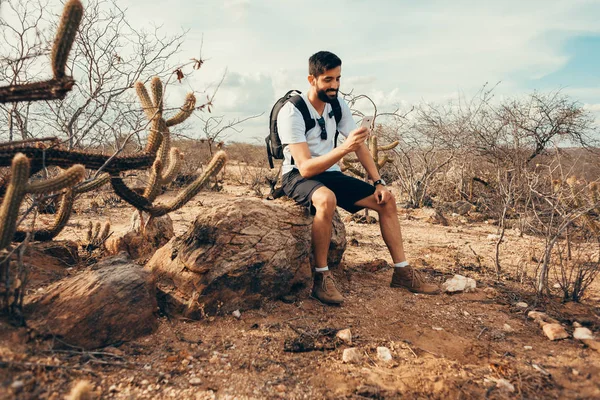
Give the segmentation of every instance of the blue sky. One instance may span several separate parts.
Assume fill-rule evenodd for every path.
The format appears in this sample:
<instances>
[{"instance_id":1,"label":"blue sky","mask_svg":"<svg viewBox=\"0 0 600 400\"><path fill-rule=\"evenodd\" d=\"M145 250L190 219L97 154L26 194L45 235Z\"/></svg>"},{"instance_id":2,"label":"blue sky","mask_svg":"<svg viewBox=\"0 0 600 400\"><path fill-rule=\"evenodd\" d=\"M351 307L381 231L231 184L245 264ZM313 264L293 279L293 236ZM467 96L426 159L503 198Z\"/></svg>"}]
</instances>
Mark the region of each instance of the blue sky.
<instances>
[{"instance_id":1,"label":"blue sky","mask_svg":"<svg viewBox=\"0 0 600 400\"><path fill-rule=\"evenodd\" d=\"M190 78L169 88L168 102L179 105L189 88L201 90L217 82L227 68L228 74L215 100L215 113L231 118L241 118L264 112L263 117L245 123L241 134L233 132L226 140L250 141L266 136L269 112L273 102L291 88L306 90L307 59L313 52L329 49L342 58L342 90L370 95L384 111L399 106L407 108L419 102L442 103L461 95L471 97L486 83L500 83L496 90L496 98L522 96L536 89L546 91L561 89L600 116L600 0L528 0L480 1L452 0L393 1L363 0L298 1L284 0L174 0L167 2L132 0L119 0L119 7L126 8L131 24L137 28L150 28L154 25L161 25L165 33L174 33L189 29L180 57L183 62L198 56L203 37L203 57L210 59Z\"/></svg>"}]
</instances>

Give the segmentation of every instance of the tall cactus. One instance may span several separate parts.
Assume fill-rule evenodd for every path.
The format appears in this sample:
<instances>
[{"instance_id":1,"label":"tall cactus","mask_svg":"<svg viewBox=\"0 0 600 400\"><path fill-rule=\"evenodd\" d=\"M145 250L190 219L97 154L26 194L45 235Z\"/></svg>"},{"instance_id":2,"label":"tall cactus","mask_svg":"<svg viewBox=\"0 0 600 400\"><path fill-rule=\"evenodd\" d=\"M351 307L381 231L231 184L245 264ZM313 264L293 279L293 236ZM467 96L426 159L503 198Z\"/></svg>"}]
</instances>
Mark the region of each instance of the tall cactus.
<instances>
[{"instance_id":1,"label":"tall cactus","mask_svg":"<svg viewBox=\"0 0 600 400\"><path fill-rule=\"evenodd\" d=\"M171 182L180 170L182 157L178 149L171 147L170 131L169 127L174 126L183 122L193 113L196 101L195 97L192 92L187 95L184 104L175 116L166 121L163 116L164 110L164 87L159 77L153 77L150 83L150 94L142 82L136 82L135 89L145 114L151 125L151 134L160 135L161 139L157 152L156 159L150 172L150 178L147 186L145 190L144 195L150 202L154 201L160 192L161 187Z\"/></svg>"},{"instance_id":2,"label":"tall cactus","mask_svg":"<svg viewBox=\"0 0 600 400\"><path fill-rule=\"evenodd\" d=\"M9 246L15 233L20 206L26 194L52 193L73 186L83 179L85 172L85 168L81 165L75 165L65 171L57 177L38 182L28 182L30 166L29 161L25 155L18 153L13 160L11 170L11 179L9 184L0 209L0 250Z\"/></svg>"}]
</instances>

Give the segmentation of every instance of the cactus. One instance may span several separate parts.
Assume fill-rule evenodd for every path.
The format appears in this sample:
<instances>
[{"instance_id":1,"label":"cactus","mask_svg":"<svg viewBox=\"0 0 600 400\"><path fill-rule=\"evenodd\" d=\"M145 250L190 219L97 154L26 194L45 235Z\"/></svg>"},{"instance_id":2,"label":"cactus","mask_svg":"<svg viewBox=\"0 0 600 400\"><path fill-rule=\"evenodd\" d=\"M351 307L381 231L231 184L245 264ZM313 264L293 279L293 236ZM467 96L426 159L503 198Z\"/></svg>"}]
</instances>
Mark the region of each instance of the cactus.
<instances>
[{"instance_id":1,"label":"cactus","mask_svg":"<svg viewBox=\"0 0 600 400\"><path fill-rule=\"evenodd\" d=\"M111 225L108 220L103 227L99 221L94 225L91 220L89 222L85 240L80 242L81 247L87 252L90 253L97 248L102 247L110 235L110 229Z\"/></svg>"},{"instance_id":2,"label":"cactus","mask_svg":"<svg viewBox=\"0 0 600 400\"><path fill-rule=\"evenodd\" d=\"M70 51L74 41L80 23L83 15L83 6L79 0L69 0L64 7L62 16L57 33L52 51L52 66L54 78L58 80L65 76L65 68Z\"/></svg>"},{"instance_id":3,"label":"cactus","mask_svg":"<svg viewBox=\"0 0 600 400\"><path fill-rule=\"evenodd\" d=\"M150 83L151 96L142 82L136 82L135 86L137 94L143 109L147 117L151 123L151 135L160 135L160 144L158 145L157 156L150 173L150 177L146 188L143 195L151 202L158 196L161 187L171 182L180 170L182 156L177 149L171 147L170 134L169 127L184 122L192 113L195 106L196 99L192 92L188 94L184 104L176 115L167 121L163 118L164 104L163 100L164 94L164 90L163 85L159 77L153 77Z\"/></svg>"},{"instance_id":4,"label":"cactus","mask_svg":"<svg viewBox=\"0 0 600 400\"><path fill-rule=\"evenodd\" d=\"M378 171L387 163L391 163L392 161L387 155L383 155L380 159L378 153L391 150L396 147L399 143L397 140L387 145L379 146L377 141L377 137L373 135L370 138L368 144L371 155L372 156ZM365 177L366 174L361 171L353 165L359 162L359 159L346 157L342 160L342 164L341 170L344 171L348 170L354 174L361 177Z\"/></svg>"},{"instance_id":5,"label":"cactus","mask_svg":"<svg viewBox=\"0 0 600 400\"><path fill-rule=\"evenodd\" d=\"M11 169L12 175L0 209L0 250L9 246L15 233L18 216L19 208L25 195L29 193L35 194L55 192L74 185L80 181L84 176L85 170L82 165L77 165L73 166L55 178L49 179L44 181L31 183L28 182L30 166L29 161L24 154L19 153L14 158Z\"/></svg>"},{"instance_id":6,"label":"cactus","mask_svg":"<svg viewBox=\"0 0 600 400\"><path fill-rule=\"evenodd\" d=\"M179 209L189 201L209 182L210 178L218 174L225 164L227 157L225 151L218 151L215 155L201 176L178 194L171 202L154 206L151 201L127 187L120 177L114 176L111 179L111 184L116 194L140 211L148 212L152 217L158 217Z\"/></svg>"},{"instance_id":7,"label":"cactus","mask_svg":"<svg viewBox=\"0 0 600 400\"><path fill-rule=\"evenodd\" d=\"M90 181L81 183L65 190L61 197L61 203L58 211L55 216L54 222L50 227L32 232L32 239L38 241L46 241L54 239L64 228L70 217L72 212L74 201L77 195L96 189L109 182L110 176L106 173ZM17 230L12 241L20 242L24 240L27 232Z\"/></svg>"}]
</instances>

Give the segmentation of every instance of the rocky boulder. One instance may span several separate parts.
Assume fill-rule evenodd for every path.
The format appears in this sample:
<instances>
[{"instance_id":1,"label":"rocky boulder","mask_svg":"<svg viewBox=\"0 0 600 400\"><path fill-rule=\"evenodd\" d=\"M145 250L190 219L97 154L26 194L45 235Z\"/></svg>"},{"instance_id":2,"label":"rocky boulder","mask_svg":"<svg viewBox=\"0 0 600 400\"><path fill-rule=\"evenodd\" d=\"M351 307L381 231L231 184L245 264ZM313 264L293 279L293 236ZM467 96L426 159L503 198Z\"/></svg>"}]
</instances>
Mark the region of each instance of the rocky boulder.
<instances>
[{"instance_id":1,"label":"rocky boulder","mask_svg":"<svg viewBox=\"0 0 600 400\"><path fill-rule=\"evenodd\" d=\"M88 349L102 347L115 343L134 339L152 332L158 326L155 314L157 308L155 287L150 274L140 266L131 262L123 253L105 260L74 276L66 278L47 287L42 294L34 296L25 307L28 325L41 334L55 336L64 343Z\"/></svg>"},{"instance_id":2,"label":"rocky boulder","mask_svg":"<svg viewBox=\"0 0 600 400\"><path fill-rule=\"evenodd\" d=\"M171 240L155 254L145 267L153 273L159 292L159 303L171 314L182 314L189 318L202 318L205 313L228 312L259 307L263 299L274 299L307 291L312 284L311 253L311 229L312 217L308 215L305 209L288 200L267 201L258 199L243 198L222 201L198 216L186 233ZM340 262L346 246L345 226L336 212L328 263L334 269Z\"/></svg>"}]
</instances>

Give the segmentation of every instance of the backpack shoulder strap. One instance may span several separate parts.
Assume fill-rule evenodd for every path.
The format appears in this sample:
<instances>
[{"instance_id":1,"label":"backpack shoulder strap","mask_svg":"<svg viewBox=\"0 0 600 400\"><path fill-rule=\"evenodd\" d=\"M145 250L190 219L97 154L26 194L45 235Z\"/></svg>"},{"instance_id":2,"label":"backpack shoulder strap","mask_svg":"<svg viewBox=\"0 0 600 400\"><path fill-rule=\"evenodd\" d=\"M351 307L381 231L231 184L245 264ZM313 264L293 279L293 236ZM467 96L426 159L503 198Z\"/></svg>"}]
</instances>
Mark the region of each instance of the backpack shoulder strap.
<instances>
[{"instance_id":1,"label":"backpack shoulder strap","mask_svg":"<svg viewBox=\"0 0 600 400\"><path fill-rule=\"evenodd\" d=\"M301 113L304 120L305 126L305 134L316 125L315 121L312 117L309 110L307 105L301 95L297 95L291 97L288 101L292 103Z\"/></svg>"},{"instance_id":2,"label":"backpack shoulder strap","mask_svg":"<svg viewBox=\"0 0 600 400\"><path fill-rule=\"evenodd\" d=\"M335 100L330 103L332 107L332 110L329 115L331 118L331 116L335 117L336 125L339 125L340 122L342 117L342 112L341 105L339 101L339 98L336 98Z\"/></svg>"}]
</instances>

